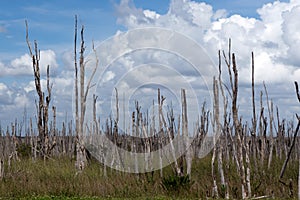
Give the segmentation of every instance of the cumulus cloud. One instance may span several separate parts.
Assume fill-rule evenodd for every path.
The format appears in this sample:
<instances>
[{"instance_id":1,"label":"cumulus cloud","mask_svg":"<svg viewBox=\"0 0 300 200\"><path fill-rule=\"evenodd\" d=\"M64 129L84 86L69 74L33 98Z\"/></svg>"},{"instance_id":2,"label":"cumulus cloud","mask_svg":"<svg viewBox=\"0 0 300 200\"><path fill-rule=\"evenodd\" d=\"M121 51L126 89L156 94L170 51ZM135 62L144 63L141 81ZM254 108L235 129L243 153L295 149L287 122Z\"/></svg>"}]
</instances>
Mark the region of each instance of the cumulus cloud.
<instances>
[{"instance_id":1,"label":"cumulus cloud","mask_svg":"<svg viewBox=\"0 0 300 200\"><path fill-rule=\"evenodd\" d=\"M35 112L35 105L31 102L35 102L34 101L22 88L16 87L0 82L0 114L1 112L0 118L0 122L8 125L14 120L21 117L25 108L28 108L28 113L30 116L34 116Z\"/></svg>"},{"instance_id":2,"label":"cumulus cloud","mask_svg":"<svg viewBox=\"0 0 300 200\"><path fill-rule=\"evenodd\" d=\"M135 7L133 2L127 0L120 3L118 21L124 25L129 29L150 26L169 28L177 31L193 38L200 44L205 47L212 58L216 58L217 49L227 49L228 38L232 38L233 44L233 50L237 55L241 69L244 72L249 72L250 63L249 58L252 50L257 55L256 60L258 69L260 69L259 63L263 64L264 68L273 73L262 75L256 73L256 81L261 82L265 79L276 82L282 82L287 81L279 74L285 73L289 78L297 76L295 72L299 66L300 57L297 54L297 49L300 45L300 24L299 20L300 14L300 0L292 0L287 3L278 1L266 4L257 10L260 17L258 19L243 17L239 15L232 15L227 18L227 12L224 10L213 11L213 7L205 3L188 0L171 0L168 13L159 15L153 11L143 10ZM240 77L243 82L249 83L250 79L245 73L245 77Z\"/></svg>"},{"instance_id":3,"label":"cumulus cloud","mask_svg":"<svg viewBox=\"0 0 300 200\"><path fill-rule=\"evenodd\" d=\"M12 99L12 96L13 92L9 89L7 85L3 83L0 83L0 102L1 102L0 104L10 104Z\"/></svg>"},{"instance_id":4,"label":"cumulus cloud","mask_svg":"<svg viewBox=\"0 0 300 200\"><path fill-rule=\"evenodd\" d=\"M284 43L288 46L287 52L288 56L292 59L286 59L288 63L299 66L300 61L299 50L298 52L300 45L300 21L295 19L299 19L300 15L300 5L297 5L292 8L289 12L285 12L282 14L283 20L282 26L283 34L283 39Z\"/></svg>"},{"instance_id":5,"label":"cumulus cloud","mask_svg":"<svg viewBox=\"0 0 300 200\"><path fill-rule=\"evenodd\" d=\"M22 117L25 108L26 108L28 116L33 117L36 113L36 107L34 102L38 100L36 92L35 84L33 80L28 82L24 81L19 83L15 85L8 85L4 83L0 83L0 112L5 114L0 116L0 121L8 124L16 118ZM52 87L51 107L52 105L56 106L58 113L63 114L59 116L64 119L66 112L72 113L73 91L73 83L74 85L73 73L66 71L62 71L58 76L50 78L50 83ZM48 95L47 90L47 81L42 77L41 82L42 89L45 93L45 95Z\"/></svg>"},{"instance_id":6,"label":"cumulus cloud","mask_svg":"<svg viewBox=\"0 0 300 200\"><path fill-rule=\"evenodd\" d=\"M1 74L0 76L13 76L32 75L33 73L32 64L32 60L29 54L25 54L20 57L13 60L7 65L2 64L4 63L0 63L0 68ZM50 70L55 70L58 66L56 59L56 55L54 51L50 50L43 50L41 51L40 52L40 71L42 75L46 73L47 67L49 64Z\"/></svg>"},{"instance_id":7,"label":"cumulus cloud","mask_svg":"<svg viewBox=\"0 0 300 200\"><path fill-rule=\"evenodd\" d=\"M274 98L275 104L282 102L283 96L292 103L295 94L292 94L293 80L300 80L300 58L298 51L300 44L300 0L291 0L288 2L275 1L264 5L257 10L259 18L250 18L235 14L228 16L227 10L214 10L211 5L202 2L198 2L191 0L171 0L168 12L163 14L159 14L154 11L144 10L135 6L132 0L121 0L118 10L118 22L130 29L146 27L160 27L174 30L187 36L194 40L206 50L208 55L217 63L217 50L222 49L228 50L228 39L232 38L232 51L236 54L236 58L239 69L239 77L241 85L245 90L240 90L241 96L246 95L251 82L251 53L253 50L255 57L255 79L258 89L263 89L261 84L265 81L269 89L269 95ZM296 111L288 106L288 104L284 104L285 111L291 113ZM282 95L275 95L272 91L281 91ZM176 84L169 79L169 84ZM178 49L182 45L178 41ZM145 76L145 74L140 74L139 78ZM128 43L134 42L134 37L132 41L128 41ZM172 63L173 68L177 63ZM188 78L193 80L193 75ZM240 103L243 104L242 97Z\"/></svg>"},{"instance_id":8,"label":"cumulus cloud","mask_svg":"<svg viewBox=\"0 0 300 200\"><path fill-rule=\"evenodd\" d=\"M298 51L300 44L300 0L291 0L287 2L277 1L263 5L258 11L259 18L250 18L235 14L229 15L225 9L215 10L210 4L188 0L170 0L169 8L166 13L158 13L153 10L137 8L132 0L121 0L117 8L117 22L129 29L148 27L159 27L175 31L195 41L204 49L206 54L217 63L217 50L228 48L228 39L232 38L232 50L236 55L237 62L239 69L239 77L242 89L239 90L241 97L239 102L242 109L247 110L248 97L251 78L250 57L253 50L255 55L255 78L258 90L264 80L269 88L269 97L277 103L283 104L285 114L290 114L298 110L294 103L294 93L292 82L300 79L300 58ZM141 51L132 53L133 47L137 47L139 42L144 38L148 43L143 46L151 45L159 40L159 33L156 38L145 34L127 38L127 40L120 40L126 33L119 31L115 35L113 43L98 51L101 63L107 68L102 75L97 74L96 79L100 78L103 84L118 83L119 89L123 88L125 92L133 91L138 83L141 88L141 93L145 99L146 93L155 93L158 85L151 87L141 85L146 81L158 82L170 88L175 87L181 79L193 85L194 90L198 95L204 89L204 85L195 74L192 67L185 65L188 61L169 51ZM71 110L74 79L73 68L73 52L64 52L62 62L66 71L61 71L53 80L53 101L60 111ZM0 101L7 105L15 103L23 106L34 99L35 83L31 81L24 85L21 91L10 88L4 84L0 84ZM32 65L30 56L26 54L13 60L8 64L0 63L0 76L25 75L32 75ZM55 51L49 50L41 51L41 64L42 74L45 74L46 67L49 63L51 70L58 67ZM167 37L163 36L163 45L167 44L180 51L188 53L183 55L195 55L194 48L189 48L180 40L173 40L171 45ZM105 102L107 96L113 94L114 88L111 84L112 90L98 92L101 96L101 103ZM159 70L159 64L171 67L180 74L165 73L169 70ZM208 64L204 59L196 65L206 68ZM110 113L110 106L99 108L99 111ZM44 89L46 82L42 79L42 85ZM6 31L0 25L0 32ZM117 80L125 77L124 81ZM153 40L147 41L147 37ZM150 66L146 70L144 66ZM90 62L87 67L92 66ZM106 49L110 49L109 53Z\"/></svg>"},{"instance_id":9,"label":"cumulus cloud","mask_svg":"<svg viewBox=\"0 0 300 200\"><path fill-rule=\"evenodd\" d=\"M64 52L63 51L62 61L64 65L64 68L67 70L74 70L74 52L69 50Z\"/></svg>"}]
</instances>

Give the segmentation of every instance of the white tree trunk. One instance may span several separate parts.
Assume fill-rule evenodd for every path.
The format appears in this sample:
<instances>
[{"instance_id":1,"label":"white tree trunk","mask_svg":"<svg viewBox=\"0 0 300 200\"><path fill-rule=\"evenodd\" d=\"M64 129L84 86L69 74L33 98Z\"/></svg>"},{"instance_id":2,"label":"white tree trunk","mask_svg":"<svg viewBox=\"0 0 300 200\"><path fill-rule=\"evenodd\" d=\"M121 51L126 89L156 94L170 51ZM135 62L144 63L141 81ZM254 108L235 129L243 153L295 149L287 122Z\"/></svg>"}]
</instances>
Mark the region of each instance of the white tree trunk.
<instances>
[{"instance_id":1,"label":"white tree trunk","mask_svg":"<svg viewBox=\"0 0 300 200\"><path fill-rule=\"evenodd\" d=\"M216 177L214 171L214 167L216 155L216 150L215 137L214 139L214 145L212 158L211 163L211 168L212 172L211 170L213 180L213 184L212 195L213 198L218 198L219 194L218 196L218 188L216 182Z\"/></svg>"},{"instance_id":2,"label":"white tree trunk","mask_svg":"<svg viewBox=\"0 0 300 200\"><path fill-rule=\"evenodd\" d=\"M191 171L192 161L191 148L189 142L190 139L188 138L190 137L188 131L188 122L187 109L186 94L185 89L183 89L181 90L182 108L182 134L184 139L186 151L186 156L185 154L186 160L187 169L186 171L187 175L191 178Z\"/></svg>"},{"instance_id":3,"label":"white tree trunk","mask_svg":"<svg viewBox=\"0 0 300 200\"><path fill-rule=\"evenodd\" d=\"M245 154L246 160L246 166L247 164L246 171L246 182L248 193L248 198L251 198L252 196L251 189L250 174L250 165L249 150L249 146L246 140L246 144L245 147L246 145L245 151L246 149L246 156Z\"/></svg>"}]
</instances>

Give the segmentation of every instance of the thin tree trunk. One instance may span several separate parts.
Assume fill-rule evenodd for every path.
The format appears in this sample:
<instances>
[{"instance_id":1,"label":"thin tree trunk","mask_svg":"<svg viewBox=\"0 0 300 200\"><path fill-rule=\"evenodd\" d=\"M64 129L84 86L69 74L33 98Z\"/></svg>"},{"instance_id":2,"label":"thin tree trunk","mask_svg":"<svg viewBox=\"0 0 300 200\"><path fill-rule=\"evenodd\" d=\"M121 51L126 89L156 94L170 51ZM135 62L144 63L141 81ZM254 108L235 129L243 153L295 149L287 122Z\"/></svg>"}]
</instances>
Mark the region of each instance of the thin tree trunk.
<instances>
[{"instance_id":1,"label":"thin tree trunk","mask_svg":"<svg viewBox=\"0 0 300 200\"><path fill-rule=\"evenodd\" d=\"M298 123L296 129L294 133L294 137L293 138L292 143L289 150L285 161L282 167L280 175L279 179L280 177L280 180L283 176L289 160L290 160L291 154L293 149L295 145L296 139L300 126L300 119L298 119Z\"/></svg>"},{"instance_id":2,"label":"thin tree trunk","mask_svg":"<svg viewBox=\"0 0 300 200\"><path fill-rule=\"evenodd\" d=\"M190 137L188 131L188 118L186 96L185 88L181 90L182 109L182 134L185 141L186 155L185 153L187 169L186 172L189 177L190 179L191 177L191 171L192 161L191 148L189 142L190 139L188 138Z\"/></svg>"},{"instance_id":3,"label":"thin tree trunk","mask_svg":"<svg viewBox=\"0 0 300 200\"><path fill-rule=\"evenodd\" d=\"M233 71L234 75L234 82L232 90L232 107L233 119L236 137L237 138L238 154L238 161L240 166L239 171L241 177L242 197L244 200L247 196L247 194L245 184L246 183L245 176L245 169L243 161L243 146L241 136L242 132L240 123L238 119L237 101L238 93L238 73L234 54L232 54Z\"/></svg>"},{"instance_id":4,"label":"thin tree trunk","mask_svg":"<svg viewBox=\"0 0 300 200\"><path fill-rule=\"evenodd\" d=\"M250 165L251 167L250 162L249 154L250 152L248 142L246 141L244 145L245 146L245 150L246 154L245 152L246 168L246 182L248 194L248 198L251 198L252 197L251 186L251 182Z\"/></svg>"},{"instance_id":5,"label":"thin tree trunk","mask_svg":"<svg viewBox=\"0 0 300 200\"><path fill-rule=\"evenodd\" d=\"M263 166L265 157L265 150L266 136L265 131L267 127L267 124L264 115L264 109L262 101L263 92L261 90L260 97L260 115L259 132L259 137L261 141L260 158L260 162L262 167Z\"/></svg>"},{"instance_id":6,"label":"thin tree trunk","mask_svg":"<svg viewBox=\"0 0 300 200\"><path fill-rule=\"evenodd\" d=\"M268 169L270 169L273 155L273 148L274 144L273 135L273 104L272 99L270 103L269 104L269 99L267 89L265 83L263 83L266 95L268 108L269 116L269 123L270 129L269 136L270 146L268 162Z\"/></svg>"},{"instance_id":7,"label":"thin tree trunk","mask_svg":"<svg viewBox=\"0 0 300 200\"><path fill-rule=\"evenodd\" d=\"M28 33L28 26L27 21L25 21L26 29L26 39L27 45L32 59L33 75L34 73L35 85L36 91L39 97L39 99L37 109L37 124L39 133L39 137L41 141L41 145L40 143L41 149L41 154L44 158L44 161L48 156L49 158L49 141L48 120L48 110L51 99L51 95L52 85L50 86L49 64L47 67L47 90L48 94L45 100L44 99L44 93L42 90L41 82L40 65L39 60L40 62L40 51L38 50L38 46L36 41L34 41L34 54L29 40Z\"/></svg>"},{"instance_id":8,"label":"thin tree trunk","mask_svg":"<svg viewBox=\"0 0 300 200\"><path fill-rule=\"evenodd\" d=\"M213 140L214 141L214 145L212 157L211 164L211 171L213 182L212 196L213 198L217 198L219 197L218 193L218 189L216 181L216 176L214 172L215 170L214 171L215 166L216 150L217 146L216 145L215 137Z\"/></svg>"},{"instance_id":9,"label":"thin tree trunk","mask_svg":"<svg viewBox=\"0 0 300 200\"><path fill-rule=\"evenodd\" d=\"M159 159L160 171L160 175L161 179L163 177L163 173L162 158L162 152L163 154L162 149L163 151L162 146L163 146L162 143L162 137L163 133L162 124L162 120L160 114L159 115L161 108L162 110L161 105L161 101L160 90L158 87L158 107L159 127L158 135L159 139L158 137L159 153Z\"/></svg>"},{"instance_id":10,"label":"thin tree trunk","mask_svg":"<svg viewBox=\"0 0 300 200\"><path fill-rule=\"evenodd\" d=\"M257 159L256 152L256 138L257 120L256 115L255 98L255 81L254 64L254 54L252 51L251 56L252 60L251 58L252 64L251 62L252 70L252 89L252 109L253 113L252 120L252 124L251 143L251 147L248 148L250 148L253 155L253 158L255 166L257 166L257 162L256 157Z\"/></svg>"}]
</instances>

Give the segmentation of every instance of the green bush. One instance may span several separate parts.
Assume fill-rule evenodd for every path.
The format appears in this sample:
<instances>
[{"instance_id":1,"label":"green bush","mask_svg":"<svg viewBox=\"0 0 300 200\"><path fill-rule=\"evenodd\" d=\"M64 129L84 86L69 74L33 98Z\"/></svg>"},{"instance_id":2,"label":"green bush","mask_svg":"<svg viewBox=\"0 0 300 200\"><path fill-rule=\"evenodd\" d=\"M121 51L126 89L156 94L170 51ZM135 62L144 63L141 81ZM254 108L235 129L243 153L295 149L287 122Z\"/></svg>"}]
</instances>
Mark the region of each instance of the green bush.
<instances>
[{"instance_id":1,"label":"green bush","mask_svg":"<svg viewBox=\"0 0 300 200\"><path fill-rule=\"evenodd\" d=\"M17 150L19 156L23 158L29 158L31 154L31 146L28 144L22 143L18 145L16 150Z\"/></svg>"},{"instance_id":2,"label":"green bush","mask_svg":"<svg viewBox=\"0 0 300 200\"><path fill-rule=\"evenodd\" d=\"M189 189L191 185L191 181L188 175L180 176L175 175L171 175L167 177L162 179L162 184L164 189L168 191L179 191L183 189Z\"/></svg>"}]
</instances>

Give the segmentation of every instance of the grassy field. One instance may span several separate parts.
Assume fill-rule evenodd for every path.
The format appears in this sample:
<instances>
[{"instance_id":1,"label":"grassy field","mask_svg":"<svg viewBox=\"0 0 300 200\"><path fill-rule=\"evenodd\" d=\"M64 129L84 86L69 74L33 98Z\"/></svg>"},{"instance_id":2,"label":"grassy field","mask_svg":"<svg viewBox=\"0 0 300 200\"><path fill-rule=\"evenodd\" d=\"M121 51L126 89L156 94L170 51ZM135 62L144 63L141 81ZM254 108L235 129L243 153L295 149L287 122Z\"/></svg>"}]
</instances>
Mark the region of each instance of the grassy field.
<instances>
[{"instance_id":1,"label":"grassy field","mask_svg":"<svg viewBox=\"0 0 300 200\"><path fill-rule=\"evenodd\" d=\"M24 159L20 162L16 161L12 162L10 169L5 165L5 176L0 183L0 197L5 198L42 199L120 199L128 198L151 199L188 198L190 199L211 197L212 186L211 167L211 155L207 157L193 161L192 178L181 182L174 182L174 177L171 166L164 169L164 178L160 178L159 172L144 174L129 174L107 169L107 177L103 177L103 168L97 161L90 161L89 166L81 173L76 173L74 165L74 161L67 158L60 158L45 161L41 160L32 161L31 159ZM278 179L283 161L275 160L275 158L271 169L267 171L258 169L260 168L253 165L251 177L252 194L256 196L269 195L273 195L277 198L292 198L297 196L298 162L292 162L289 163L284 179L288 183L291 178L291 184L286 186L278 181ZM240 186L240 179L233 164L229 163L224 166L230 197L238 199L241 195ZM220 196L224 195L225 188L218 186ZM292 190L288 189L292 186Z\"/></svg>"}]
</instances>

